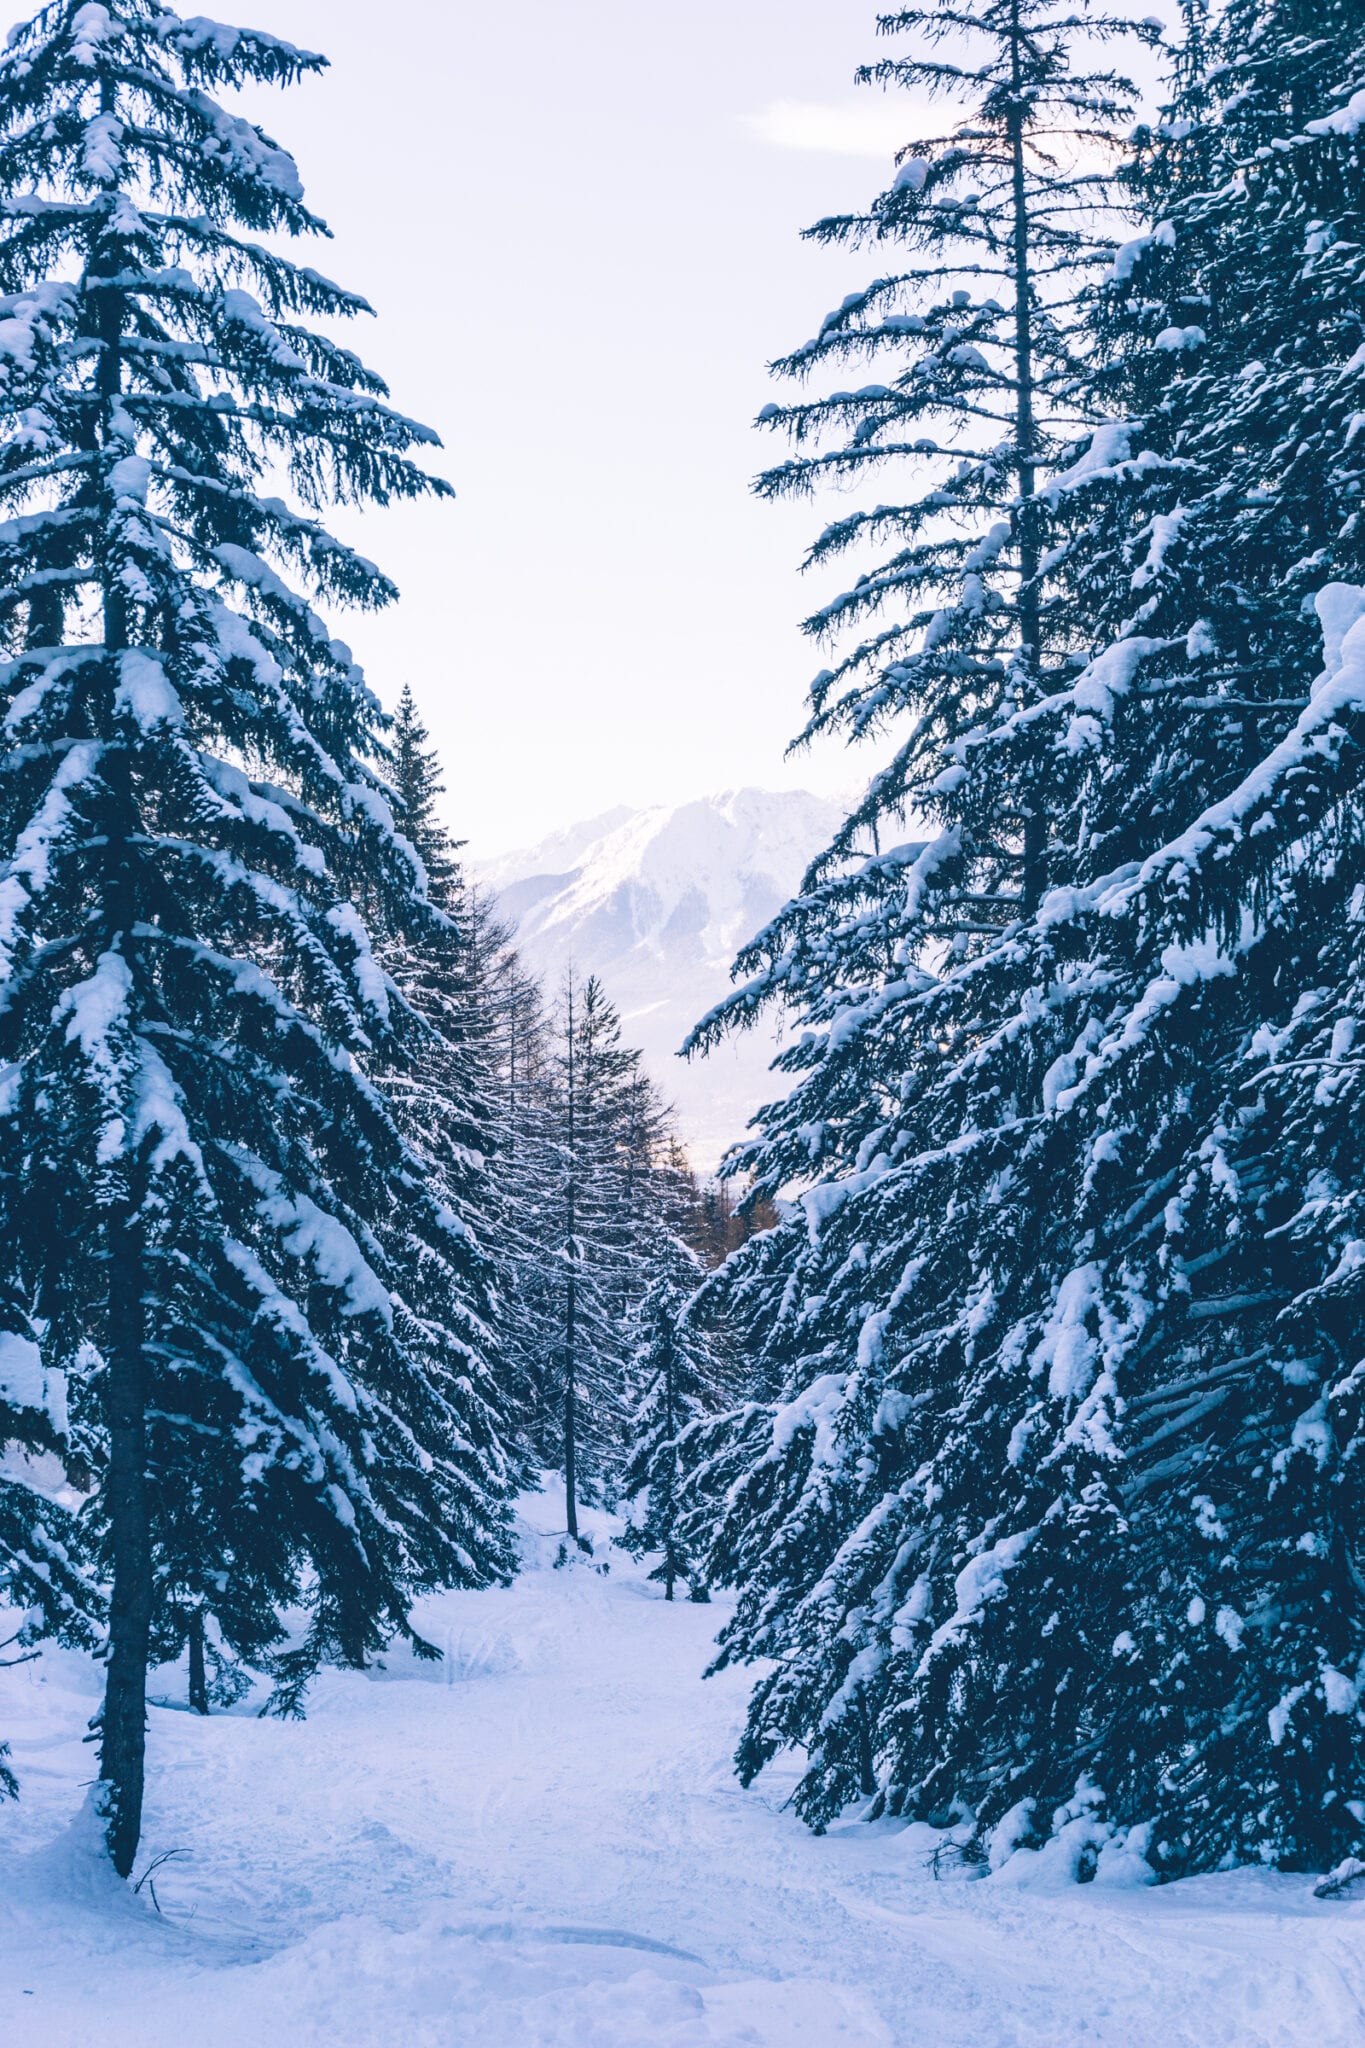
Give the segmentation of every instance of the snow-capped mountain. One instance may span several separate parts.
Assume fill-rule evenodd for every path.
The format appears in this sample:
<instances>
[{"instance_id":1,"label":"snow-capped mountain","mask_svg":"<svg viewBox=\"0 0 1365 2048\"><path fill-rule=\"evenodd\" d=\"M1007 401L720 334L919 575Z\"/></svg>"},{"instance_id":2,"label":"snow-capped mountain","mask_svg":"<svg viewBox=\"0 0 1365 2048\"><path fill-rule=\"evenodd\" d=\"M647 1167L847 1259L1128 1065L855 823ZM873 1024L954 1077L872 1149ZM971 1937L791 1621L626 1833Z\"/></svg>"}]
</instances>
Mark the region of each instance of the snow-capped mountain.
<instances>
[{"instance_id":1,"label":"snow-capped mountain","mask_svg":"<svg viewBox=\"0 0 1365 2048\"><path fill-rule=\"evenodd\" d=\"M576 975L598 974L620 1010L627 1040L641 1048L653 1078L676 1107L680 1133L697 1168L709 1172L757 1106L783 1084L767 1071L777 1043L771 1024L731 1041L698 1063L675 1057L689 1029L729 988L729 970L737 951L797 889L809 859L829 840L845 812L841 803L802 792L770 792L749 788L703 798L674 808L616 809L552 836L535 847L474 865L517 930L522 950L553 992L571 960Z\"/></svg>"}]
</instances>

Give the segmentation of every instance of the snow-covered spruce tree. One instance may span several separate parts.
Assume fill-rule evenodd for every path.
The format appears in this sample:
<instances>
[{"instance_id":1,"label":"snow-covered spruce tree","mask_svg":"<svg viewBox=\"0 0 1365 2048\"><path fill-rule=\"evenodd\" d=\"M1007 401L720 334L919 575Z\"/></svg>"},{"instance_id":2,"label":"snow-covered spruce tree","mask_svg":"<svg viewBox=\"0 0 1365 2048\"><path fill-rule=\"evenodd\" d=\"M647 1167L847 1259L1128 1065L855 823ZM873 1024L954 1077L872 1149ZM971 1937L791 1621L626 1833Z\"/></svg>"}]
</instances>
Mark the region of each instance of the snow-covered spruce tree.
<instances>
[{"instance_id":1,"label":"snow-covered spruce tree","mask_svg":"<svg viewBox=\"0 0 1365 2048\"><path fill-rule=\"evenodd\" d=\"M546 1128L551 1153L551 1186L544 1212L546 1250L558 1273L553 1332L547 1332L548 1403L557 1413L565 1483L567 1535L579 1542L578 1500L614 1479L623 1447L629 1407L626 1378L629 1310L645 1283L641 1224L647 1198L647 1149L658 1137L659 1117L637 1053L622 1043L620 1018L596 976L579 983L567 974L554 1030Z\"/></svg>"},{"instance_id":2,"label":"snow-covered spruce tree","mask_svg":"<svg viewBox=\"0 0 1365 2048\"><path fill-rule=\"evenodd\" d=\"M388 767L400 831L410 841L425 870L428 901L440 915L420 925L386 925L382 900L373 905L380 962L428 1029L386 1080L405 1137L426 1171L427 1185L465 1226L466 1340L492 1370L504 1409L510 1401L506 1364L493 1327L502 1320L494 1254L505 1227L489 1166L495 1145L493 1096L498 995L489 983L504 936L488 929L488 916L465 881L456 846L437 812L443 785L438 758L409 688L404 687L388 740Z\"/></svg>"},{"instance_id":3,"label":"snow-covered spruce tree","mask_svg":"<svg viewBox=\"0 0 1365 2048\"><path fill-rule=\"evenodd\" d=\"M258 1658L281 1641L283 1607L309 1599L311 1631L283 1668L291 1694L322 1656L361 1662L407 1621L413 1590L439 1581L484 1581L507 1569L501 1465L489 1435L485 1367L466 1337L466 1235L428 1190L372 1078L421 1027L377 965L351 898L385 899L394 926L431 916L370 766L383 721L348 653L315 615L310 597L380 605L394 589L313 516L328 496L381 503L439 488L407 451L432 437L388 407L381 381L313 324L362 310L363 302L254 238L317 231L288 153L211 97L214 85L289 81L323 63L276 40L132 0L109 6L60 0L13 33L0 65L0 189L9 226L0 255L4 597L0 1057L7 1065L0 1242L49 1368L67 1368L99 1482L93 1510L112 1586L101 1752L102 1803L115 1867L130 1870L141 1826L147 1658L166 1602L201 1612L233 1654ZM282 473L303 509L278 496Z\"/></svg>"},{"instance_id":4,"label":"snow-covered spruce tree","mask_svg":"<svg viewBox=\"0 0 1365 2048\"><path fill-rule=\"evenodd\" d=\"M964 1661L986 1672L1001 1721L996 1753L1044 1834L1070 1768L1083 1768L1118 1820L1148 1827L1151 1860L1171 1872L1249 1858L1314 1867L1360 1847L1365 1771L1358 1693L1365 1626L1353 1547L1360 1522L1358 1364L1365 1331L1352 1297L1349 1217L1361 1167L1333 1097L1351 1084L1351 1019L1358 1014L1356 892L1362 880L1361 669L1351 634L1365 573L1359 421L1365 185L1362 25L1357 10L1230 6L1210 28L1195 12L1177 100L1136 164L1154 226L1121 253L1102 333L1126 412L1081 466L1092 517L1078 538L1104 655L1091 667L1124 687L1054 707L1058 738L1081 738L1089 844L1075 888L1043 902L1038 949L1040 997L1053 1002L1057 964L1081 951L1092 990L1053 1082L1057 1187L1078 1190L1066 1225L1075 1248L1043 1326L1050 1395L1018 1416L1016 1470L1033 1484L1007 1505L992 1540L1012 1547L1007 1590L941 1658L940 1686L961 1688ZM1092 1530L1049 1513L1058 1478L1085 1437L1100 1457L1089 1508L1120 1540L1106 1571ZM1077 1643L1069 1702L1028 1677L1028 1639L1053 1612ZM1002 1737L1047 1715L1050 1738L1035 1778ZM927 1758L927 1719L892 1767L911 1779ZM1083 1848L1096 1816L1073 1813L1069 1832Z\"/></svg>"},{"instance_id":5,"label":"snow-covered spruce tree","mask_svg":"<svg viewBox=\"0 0 1365 2048\"><path fill-rule=\"evenodd\" d=\"M507 941L466 881L455 844L442 826L436 807L443 788L437 757L407 689L403 691L389 743L389 772L400 807L400 828L411 841L425 869L428 901L440 916L406 928L385 918L382 901L374 904L381 960L425 1029L408 1040L383 1082L397 1109L400 1130L424 1171L426 1187L460 1234L460 1297L448 1302L431 1340L446 1350L457 1377L475 1367L462 1453L468 1469L464 1498L448 1510L447 1532L474 1560L483 1548L487 1480L495 1473L500 1494L527 1475L515 1440L526 1393L505 1335L513 1277L506 1243L511 1221L492 1167L497 1150L496 1045L502 999L500 965ZM500 1571L511 1561L504 1549Z\"/></svg>"},{"instance_id":6,"label":"snow-covered spruce tree","mask_svg":"<svg viewBox=\"0 0 1365 2048\"><path fill-rule=\"evenodd\" d=\"M1087 47L1125 27L1105 15L1026 2L884 18L919 47L865 74L967 103L954 132L905 151L895 183L864 217L819 223L816 237L906 252L778 370L799 376L863 357L886 363L878 383L764 413L797 440L797 454L760 480L765 493L804 492L889 465L909 468L913 496L835 521L810 551L815 566L870 540L895 550L807 622L813 635L856 637L815 683L807 734L896 732L896 750L794 901L740 958L749 981L698 1030L701 1047L776 1001L794 1007L805 1028L779 1063L795 1080L736 1158L762 1193L799 1192L786 1221L732 1258L717 1282L741 1330L763 1330L762 1370L778 1394L737 1411L731 1428L701 1433L710 1457L697 1483L726 1504L710 1569L742 1589L720 1658L772 1657L775 1669L757 1688L738 1763L746 1780L788 1742L809 1750L797 1806L820 1826L850 1798L873 1791L877 1720L892 1702L890 1629L932 1556L947 1568L954 1532L918 1521L900 1491L919 1461L909 1448L944 1426L971 1368L975 1327L993 1292L1018 1284L1037 1237L1034 1192L1010 1199L1023 1110L1050 1061L1051 1026L1007 1038L1014 1073L993 1072L974 1103L973 1060L1016 1012L1032 967L1015 941L1046 887L1071 868L1078 767L1033 716L1084 664L1064 539L1042 491L1094 400L1077 308L1114 195L1103 170L1128 89L1109 73L1086 74ZM989 1504L1006 1446L982 1442L977 1496ZM981 1233L998 1235L1010 1259L993 1277ZM985 766L984 735L1011 733ZM907 811L921 835L903 844Z\"/></svg>"},{"instance_id":7,"label":"snow-covered spruce tree","mask_svg":"<svg viewBox=\"0 0 1365 2048\"><path fill-rule=\"evenodd\" d=\"M969 972L978 1016L967 1033L935 998L959 1112L932 1177L923 1152L816 1219L826 1271L841 1253L875 1271L865 1246L915 1188L940 1233L905 1266L901 1297L861 1326L859 1363L870 1383L879 1462L842 1549L798 1609L799 1650L779 1673L755 1744L825 1712L836 1628L853 1645L834 1710L868 1712L867 1779L893 1807L939 1815L970 1808L995 1857L1056 1832L1062 1859L1083 1876L1129 1826L1157 1869L1172 1872L1255 1855L1286 1864L1327 1861L1358 1836L1360 1607L1353 1574L1355 1391L1343 1219L1324 1178L1323 1067L1284 1061L1274 1079L1249 1087L1290 1022L1310 1038L1309 1061L1340 1058L1352 996L1348 974L1323 1004L1323 968L1348 957L1358 856L1358 712L1346 626L1360 566L1360 460L1352 451L1359 308L1359 168L1351 99L1361 71L1344 18L1336 41L1276 9L1230 13L1207 42L1198 21L1179 100L1141 169L1156 215L1151 233L1122 252L1100 340L1129 411L1049 486L1092 658L1072 686L971 738L967 775L997 772L1024 727L1075 765L1072 862L1053 868L1035 920L987 948ZM841 1388L832 1376L778 1425L815 1427L818 1465L843 1469ZM747 1422L761 1461L766 1419Z\"/></svg>"},{"instance_id":8,"label":"snow-covered spruce tree","mask_svg":"<svg viewBox=\"0 0 1365 2048\"><path fill-rule=\"evenodd\" d=\"M401 828L420 856L427 874L429 892L447 907L458 899L463 883L458 844L452 840L440 816L440 801L445 789L439 758L409 684L404 684L388 738L389 775L399 803Z\"/></svg>"},{"instance_id":9,"label":"snow-covered spruce tree","mask_svg":"<svg viewBox=\"0 0 1365 2048\"><path fill-rule=\"evenodd\" d=\"M627 1453L630 1420L638 1391L630 1372L633 1317L653 1280L694 1270L689 1235L701 1235L700 1197L662 1103L635 1050L623 1044L620 1018L599 980L566 976L555 1011L546 1018L535 986L510 950L503 957L503 1020L494 1086L496 1150L493 1177L501 1227L496 1256L509 1303L501 1335L512 1362L514 1384L530 1387L525 1436L530 1464L565 1472L567 1534L577 1543L580 1500L613 1502Z\"/></svg>"},{"instance_id":10,"label":"snow-covered spruce tree","mask_svg":"<svg viewBox=\"0 0 1365 2048\"><path fill-rule=\"evenodd\" d=\"M539 1242L549 1160L540 1102L531 1078L546 1067L540 991L519 963L509 929L463 872L458 850L441 821L438 804L444 788L439 760L409 687L404 687L389 738L388 767L402 832L410 839L426 870L429 897L444 920L417 934L397 930L379 946L384 965L433 1032L423 1052L394 1075L391 1085L406 1135L450 1207L470 1226L483 1266L478 1343L495 1367L507 1445L515 1451L516 1477L526 1484L541 1462L531 1439L536 1406L536 1360L543 1350L552 1294Z\"/></svg>"},{"instance_id":11,"label":"snow-covered spruce tree","mask_svg":"<svg viewBox=\"0 0 1365 2048\"><path fill-rule=\"evenodd\" d=\"M650 1577L664 1585L666 1600L672 1601L680 1579L695 1603L709 1598L696 1540L688 1529L678 1439L717 1407L716 1377L702 1331L685 1316L688 1299L701 1275L693 1263L675 1255L668 1270L652 1281L635 1313L636 1341L629 1374L643 1392L629 1429L627 1462L620 1490L628 1511L621 1543L636 1556L659 1555Z\"/></svg>"},{"instance_id":12,"label":"snow-covered spruce tree","mask_svg":"<svg viewBox=\"0 0 1365 2048\"><path fill-rule=\"evenodd\" d=\"M1356 1690L1365 1638L1355 1566L1357 1397L1349 1376L1365 1335L1346 1302L1340 1218L1320 1226L1356 1163L1333 1152L1334 1117L1311 1105L1351 1005L1352 895L1360 876L1360 692L1347 634L1362 573L1361 458L1354 446L1361 341L1361 158L1349 101L1362 79L1358 23L1290 9L1229 9L1210 31L1196 14L1176 106L1138 158L1153 228L1121 252L1099 335L1126 409L1059 485L1078 505L1070 567L1093 618L1095 659L1036 721L1082 762L1080 857L1023 942L1033 984L1013 1028L1040 1037L1032 1015L1064 1021L1068 1042L1044 1077L1038 1135L1015 1169L1037 1187L1030 1278L977 1310L977 1374L937 1442L910 1434L917 1493L952 1533L950 1572L924 1575L889 1672L883 1773L914 1800L970 1803L996 1854L1053 1832L1082 1875L1118 1828L1134 1827L1153 1866L1170 1874L1253 1857L1289 1866L1321 1865L1361 1842L1362 1747ZM980 1454L996 1433L1007 1455L991 1497L983 1496ZM993 1054L978 1069L1000 1086L1009 1067Z\"/></svg>"},{"instance_id":13,"label":"snow-covered spruce tree","mask_svg":"<svg viewBox=\"0 0 1365 2048\"><path fill-rule=\"evenodd\" d=\"M495 906L475 890L468 900L478 1011L486 1031L492 1145L490 1242L494 1256L498 1299L498 1337L505 1364L507 1394L516 1420L515 1442L524 1483L561 1461L561 1407L554 1392L562 1276L557 1229L562 1217L562 1154L555 1141L552 1033L540 984L523 963Z\"/></svg>"}]
</instances>

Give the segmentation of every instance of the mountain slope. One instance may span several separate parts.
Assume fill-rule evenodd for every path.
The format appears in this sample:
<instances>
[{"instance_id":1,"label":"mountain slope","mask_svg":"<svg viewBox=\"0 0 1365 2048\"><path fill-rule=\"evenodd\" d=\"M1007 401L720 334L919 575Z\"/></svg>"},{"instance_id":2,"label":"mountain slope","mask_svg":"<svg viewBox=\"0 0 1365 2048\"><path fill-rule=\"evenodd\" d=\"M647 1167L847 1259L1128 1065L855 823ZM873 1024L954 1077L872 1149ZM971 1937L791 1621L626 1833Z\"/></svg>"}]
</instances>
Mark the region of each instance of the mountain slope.
<instances>
[{"instance_id":1,"label":"mountain slope","mask_svg":"<svg viewBox=\"0 0 1365 2048\"><path fill-rule=\"evenodd\" d=\"M758 1105L781 1087L767 1069L777 1045L771 1029L758 1029L693 1065L675 1057L690 1027L727 990L734 954L796 892L809 859L827 843L844 815L843 803L802 792L767 792L749 788L704 798L674 808L616 809L523 850L472 867L517 929L524 954L554 992L571 961L577 975L598 974L621 1011L627 1040L641 1048L652 1077L676 1107L681 1134L698 1169L710 1171Z\"/></svg>"}]
</instances>

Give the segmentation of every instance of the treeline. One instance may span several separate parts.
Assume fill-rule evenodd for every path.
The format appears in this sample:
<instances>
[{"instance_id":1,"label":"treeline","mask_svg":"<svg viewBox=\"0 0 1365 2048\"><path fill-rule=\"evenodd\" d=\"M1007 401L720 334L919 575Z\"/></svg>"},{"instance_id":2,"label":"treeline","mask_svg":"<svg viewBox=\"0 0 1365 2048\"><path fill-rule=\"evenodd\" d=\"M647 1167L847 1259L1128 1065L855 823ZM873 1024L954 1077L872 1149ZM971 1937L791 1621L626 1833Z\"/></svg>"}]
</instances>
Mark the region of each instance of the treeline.
<instances>
[{"instance_id":1,"label":"treeline","mask_svg":"<svg viewBox=\"0 0 1365 2048\"><path fill-rule=\"evenodd\" d=\"M718 1526L706 1569L739 1589L720 1660L767 1659L738 1757L745 1780L789 1745L805 1758L796 1805L819 1828L847 1804L954 1825L964 1856L991 1865L1033 1849L1080 1877L1359 1860L1365 1831L1365 1293L1362 909L1365 875L1365 16L1359 0L1185 0L1159 118L1132 127L1133 94L1106 55L1121 34L1156 47L1160 26L1038 0L967 0L947 15L911 9L881 19L894 45L864 76L945 107L944 129L903 152L894 182L864 213L818 222L814 239L867 254L867 278L777 370L801 389L762 416L792 447L759 484L770 497L872 483L861 510L845 496L809 551L811 568L853 567L807 628L828 650L804 732L884 742L868 792L790 905L741 957L742 989L699 1031L699 1045L779 1003L802 1025L781 1061L791 1092L763 1115L737 1161L788 1208L708 1285L758 1343L771 1395L689 1435L695 1527Z\"/></svg>"},{"instance_id":2,"label":"treeline","mask_svg":"<svg viewBox=\"0 0 1365 2048\"><path fill-rule=\"evenodd\" d=\"M466 876L440 815L441 767L410 690L403 690L390 737L389 778L398 816L426 871L429 898L446 920L421 942L380 949L380 961L436 1036L422 1059L399 1068L386 1083L409 1142L450 1209L473 1225L491 1265L499 1364L521 1477L551 1470L564 1474L567 1537L579 1543L578 1504L584 1500L615 1505L623 1473L636 1448L637 1412L653 1378L637 1361L659 1300L671 1299L680 1317L704 1276L763 1223L764 1210L744 1214L723 1185L702 1185L687 1160L660 1092L624 1038L621 1020L599 978L568 976L548 992L517 953L514 933ZM723 1376L714 1362L706 1373L712 1408L720 1402Z\"/></svg>"},{"instance_id":3,"label":"treeline","mask_svg":"<svg viewBox=\"0 0 1365 2048\"><path fill-rule=\"evenodd\" d=\"M45 1633L96 1646L106 1666L96 1799L116 1869L132 1869L142 1822L148 1670L185 1653L191 1704L203 1711L267 1673L273 1711L297 1711L321 1662L362 1666L397 1636L427 1657L411 1608L428 1588L496 1584L515 1569L509 1500L520 1479L547 1461L566 1470L568 1542L582 1495L606 1496L635 1452L651 1457L659 1305L690 1294L723 1218L708 1213L601 986L571 984L548 1006L486 907L469 894L435 818L436 768L409 699L394 730L315 604L386 605L394 585L321 523L328 501L375 505L448 491L418 460L436 437L392 408L383 381L331 334L365 302L279 250L320 231L287 152L212 96L249 82L288 84L325 61L266 34L179 18L156 0L55 1L13 32L0 61L0 638L0 1442L0 1579L18 1618L6 1651L22 1658Z\"/></svg>"}]
</instances>

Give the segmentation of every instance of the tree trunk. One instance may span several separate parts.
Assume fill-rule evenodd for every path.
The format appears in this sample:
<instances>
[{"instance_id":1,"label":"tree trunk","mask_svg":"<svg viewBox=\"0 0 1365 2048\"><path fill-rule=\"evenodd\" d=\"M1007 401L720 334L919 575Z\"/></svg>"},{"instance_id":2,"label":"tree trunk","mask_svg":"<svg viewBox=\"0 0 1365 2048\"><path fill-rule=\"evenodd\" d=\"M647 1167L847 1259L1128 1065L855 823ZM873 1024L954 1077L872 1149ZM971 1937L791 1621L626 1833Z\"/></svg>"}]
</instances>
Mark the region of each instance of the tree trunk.
<instances>
[{"instance_id":1,"label":"tree trunk","mask_svg":"<svg viewBox=\"0 0 1365 2048\"><path fill-rule=\"evenodd\" d=\"M859 1685L856 1694L855 1712L858 1737L860 1789L863 1797L872 1797L878 1789L875 1775L872 1748L870 1720L863 1690Z\"/></svg>"},{"instance_id":2,"label":"tree trunk","mask_svg":"<svg viewBox=\"0 0 1365 2048\"><path fill-rule=\"evenodd\" d=\"M576 1285L571 1263L567 1289L566 1316L566 1366L564 1396L564 1439L566 1518L567 1534L576 1542L580 1541L577 1514L575 1344Z\"/></svg>"},{"instance_id":3,"label":"tree trunk","mask_svg":"<svg viewBox=\"0 0 1365 2048\"><path fill-rule=\"evenodd\" d=\"M100 1775L105 1787L103 1805L110 1856L120 1876L130 1875L140 1838L145 1766L146 1694L153 1601L153 1571L147 1469L147 1396L143 1322L143 1275L139 1226L131 1186L125 1184L109 1222L107 1299L108 1331L103 1400L108 1441L108 1469L105 1487L111 1562L111 1588L105 1698L101 1715ZM114 800L118 829L112 832L106 907L108 949L121 948L133 919L133 892L129 865L128 820L131 807L131 765L127 746L111 749L106 774ZM118 608L112 606L116 644L120 644Z\"/></svg>"},{"instance_id":4,"label":"tree trunk","mask_svg":"<svg viewBox=\"0 0 1365 2048\"><path fill-rule=\"evenodd\" d=\"M188 1634L189 1665L188 1704L194 1712L207 1716L209 1711L205 1650L205 1624L202 1608L195 1607L190 1616Z\"/></svg>"},{"instance_id":5,"label":"tree trunk","mask_svg":"<svg viewBox=\"0 0 1365 2048\"><path fill-rule=\"evenodd\" d=\"M676 1570L675 1548L676 1503L675 1498L676 1454L672 1447L677 1432L675 1355L671 1319L665 1330L665 1425L668 1440L667 1465L668 1484L663 1507L664 1520L665 1599L670 1602L674 1599Z\"/></svg>"},{"instance_id":6,"label":"tree trunk","mask_svg":"<svg viewBox=\"0 0 1365 2048\"><path fill-rule=\"evenodd\" d=\"M147 1404L141 1240L130 1173L110 1211L107 1241L107 1354L102 1397L109 1445L105 1491L112 1565L105 1696L100 1718L102 1803L109 1854L120 1877L130 1875L140 1839L145 1770L146 1694L153 1601L153 1571L147 1472ZM110 806L101 918L104 950L126 954L137 911L132 844L135 828L131 735L115 723L103 768ZM126 318L126 295L102 281L116 276L124 258L120 244L110 239L91 253L86 283L100 349L95 378L100 404L98 442L101 455L122 436L112 429L122 390L121 340ZM112 699L119 657L129 644L129 611L121 560L106 557L101 564L101 602L104 646ZM107 79L101 87L101 111L116 116L116 88ZM102 482L105 531L113 525L114 506Z\"/></svg>"},{"instance_id":7,"label":"tree trunk","mask_svg":"<svg viewBox=\"0 0 1365 2048\"><path fill-rule=\"evenodd\" d=\"M580 1542L577 1513L576 1434L577 1180L576 1054L573 986L570 979L568 996L567 1091L568 1174L566 1196L566 1251L567 1265L565 1335L564 1435L565 1466L566 1524L568 1536L576 1543Z\"/></svg>"},{"instance_id":8,"label":"tree trunk","mask_svg":"<svg viewBox=\"0 0 1365 2048\"><path fill-rule=\"evenodd\" d=\"M140 1837L145 1767L146 1688L153 1600L153 1579L146 1476L147 1437L140 1266L131 1228L126 1225L111 1234L109 1296L110 1337L104 1401L110 1453L106 1483L112 1574L105 1697L101 1717L100 1769L107 1840L115 1870L124 1878L131 1873Z\"/></svg>"},{"instance_id":9,"label":"tree trunk","mask_svg":"<svg viewBox=\"0 0 1365 2048\"><path fill-rule=\"evenodd\" d=\"M1016 520L1019 555L1019 611L1020 667L1028 682L1036 679L1040 658L1039 539L1035 504L1037 439L1032 352L1030 229L1024 146L1025 114L1021 52L1025 32L1017 0L1011 7L1011 102L1008 125L1012 180L1012 261L1015 295L1014 318L1015 342L1017 472L1020 502ZM1041 789L1034 783L1023 822L1022 906L1027 914L1036 909L1046 885L1047 818Z\"/></svg>"}]
</instances>

